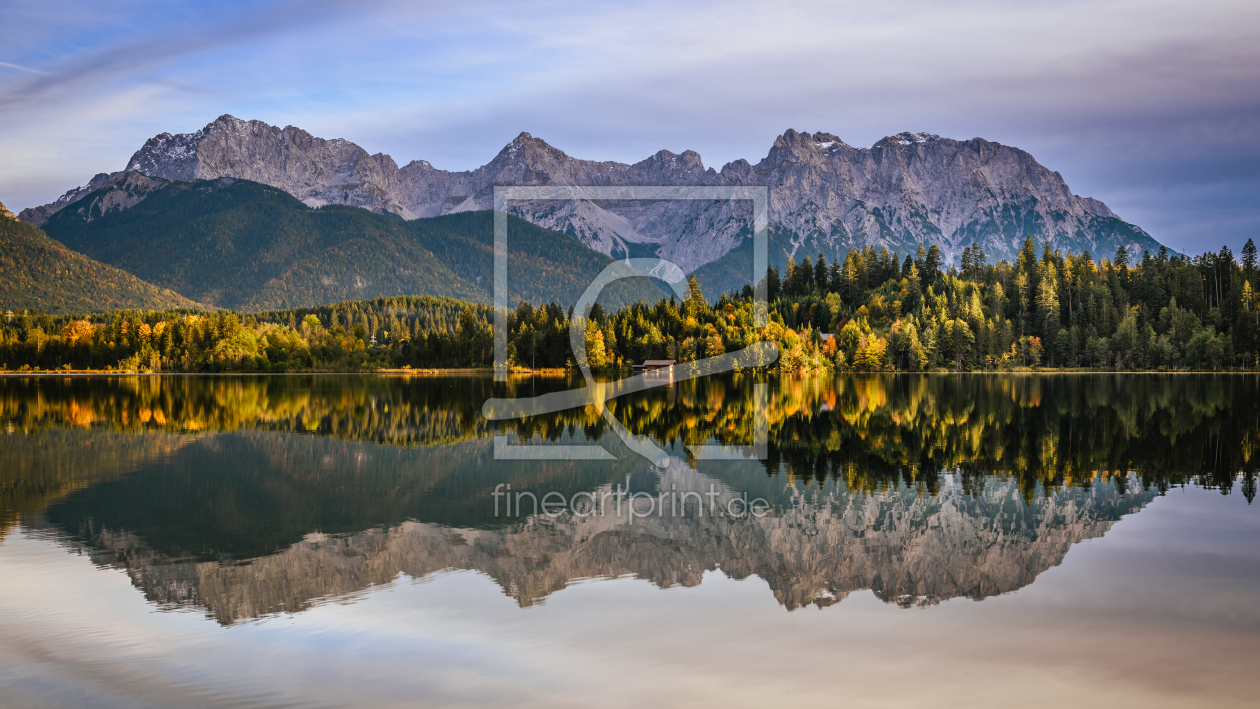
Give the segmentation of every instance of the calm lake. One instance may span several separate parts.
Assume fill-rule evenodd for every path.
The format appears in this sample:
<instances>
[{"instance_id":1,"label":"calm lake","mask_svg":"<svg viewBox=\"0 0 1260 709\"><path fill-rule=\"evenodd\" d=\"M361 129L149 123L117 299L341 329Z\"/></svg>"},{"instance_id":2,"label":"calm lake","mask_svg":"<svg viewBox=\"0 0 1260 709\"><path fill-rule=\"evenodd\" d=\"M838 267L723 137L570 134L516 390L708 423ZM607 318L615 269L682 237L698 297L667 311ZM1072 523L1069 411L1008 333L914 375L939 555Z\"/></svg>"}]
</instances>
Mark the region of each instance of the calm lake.
<instances>
[{"instance_id":1,"label":"calm lake","mask_svg":"<svg viewBox=\"0 0 1260 709\"><path fill-rule=\"evenodd\" d=\"M1260 506L1253 504L1260 458L1260 378L1252 375L930 375L789 377L734 374L689 380L659 377L583 388L581 379L338 375L299 376L7 377L0 379L0 699L2 707L691 706L1252 707L1260 703L1253 679L1260 652Z\"/></svg>"}]
</instances>

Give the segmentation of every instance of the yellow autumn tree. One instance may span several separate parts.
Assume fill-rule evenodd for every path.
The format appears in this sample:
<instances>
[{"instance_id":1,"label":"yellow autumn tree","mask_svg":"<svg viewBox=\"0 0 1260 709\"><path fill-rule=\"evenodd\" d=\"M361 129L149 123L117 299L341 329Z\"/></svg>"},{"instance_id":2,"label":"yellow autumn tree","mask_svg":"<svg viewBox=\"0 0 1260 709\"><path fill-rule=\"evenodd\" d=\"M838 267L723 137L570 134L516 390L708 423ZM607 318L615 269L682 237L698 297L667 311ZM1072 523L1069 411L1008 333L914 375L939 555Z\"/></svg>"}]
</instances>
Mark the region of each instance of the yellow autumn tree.
<instances>
[{"instance_id":1,"label":"yellow autumn tree","mask_svg":"<svg viewBox=\"0 0 1260 709\"><path fill-rule=\"evenodd\" d=\"M72 346L84 342L89 342L95 334L96 330L92 324L86 319L72 321L63 327L61 334Z\"/></svg>"},{"instance_id":2,"label":"yellow autumn tree","mask_svg":"<svg viewBox=\"0 0 1260 709\"><path fill-rule=\"evenodd\" d=\"M607 367L608 361L603 331L596 327L589 327L586 331L586 341L588 366L593 369L601 369Z\"/></svg>"}]
</instances>

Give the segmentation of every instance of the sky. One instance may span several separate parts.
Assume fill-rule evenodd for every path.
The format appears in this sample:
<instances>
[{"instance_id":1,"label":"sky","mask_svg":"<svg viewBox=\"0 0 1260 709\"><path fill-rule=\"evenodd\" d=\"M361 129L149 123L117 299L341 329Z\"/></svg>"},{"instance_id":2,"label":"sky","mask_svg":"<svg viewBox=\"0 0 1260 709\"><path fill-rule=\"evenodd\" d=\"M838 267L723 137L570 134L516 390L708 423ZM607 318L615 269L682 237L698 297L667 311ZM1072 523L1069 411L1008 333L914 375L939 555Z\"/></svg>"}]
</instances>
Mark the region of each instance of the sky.
<instances>
[{"instance_id":1,"label":"sky","mask_svg":"<svg viewBox=\"0 0 1260 709\"><path fill-rule=\"evenodd\" d=\"M931 2L530 2L214 2L0 0L5 29L0 51L0 201L13 210L48 202L99 172L118 171L149 136L197 130L223 114L302 128L319 137L347 139L403 163L420 158L449 170L477 168L523 130L579 158L636 162L661 149L698 151L708 167L743 158L756 164L785 129L829 132L858 147L908 129L960 139L979 137L1022 148L1063 176L1075 193L1097 198L1165 244L1193 254L1227 245L1236 253L1260 227L1260 3L1253 1Z\"/></svg>"}]
</instances>

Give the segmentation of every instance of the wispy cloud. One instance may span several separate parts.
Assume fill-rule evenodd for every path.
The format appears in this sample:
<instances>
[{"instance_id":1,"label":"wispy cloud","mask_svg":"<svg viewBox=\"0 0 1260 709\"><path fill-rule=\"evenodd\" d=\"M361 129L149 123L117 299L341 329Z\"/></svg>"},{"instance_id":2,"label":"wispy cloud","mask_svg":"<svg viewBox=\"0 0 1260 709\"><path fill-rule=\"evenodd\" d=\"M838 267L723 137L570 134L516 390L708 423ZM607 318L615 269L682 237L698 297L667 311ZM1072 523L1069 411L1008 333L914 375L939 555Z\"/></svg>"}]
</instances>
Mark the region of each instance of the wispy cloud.
<instances>
[{"instance_id":1,"label":"wispy cloud","mask_svg":"<svg viewBox=\"0 0 1260 709\"><path fill-rule=\"evenodd\" d=\"M201 56L203 61L213 62L215 54L232 50L246 44L298 32L310 27L336 20L348 10L335 1L315 4L288 4L244 15L234 15L207 22L186 21L180 24L153 27L154 33L123 37L115 41L66 55L53 68L27 80L0 86L0 112L27 111L47 100L72 92L130 77L143 80L143 74L159 67L175 65L182 61Z\"/></svg>"},{"instance_id":2,"label":"wispy cloud","mask_svg":"<svg viewBox=\"0 0 1260 709\"><path fill-rule=\"evenodd\" d=\"M0 62L0 66L34 74L45 74L46 72L6 62Z\"/></svg>"},{"instance_id":3,"label":"wispy cloud","mask_svg":"<svg viewBox=\"0 0 1260 709\"><path fill-rule=\"evenodd\" d=\"M174 90L194 94L216 96L227 96L225 92L203 87L193 86L168 78L146 77L146 81Z\"/></svg>"}]
</instances>

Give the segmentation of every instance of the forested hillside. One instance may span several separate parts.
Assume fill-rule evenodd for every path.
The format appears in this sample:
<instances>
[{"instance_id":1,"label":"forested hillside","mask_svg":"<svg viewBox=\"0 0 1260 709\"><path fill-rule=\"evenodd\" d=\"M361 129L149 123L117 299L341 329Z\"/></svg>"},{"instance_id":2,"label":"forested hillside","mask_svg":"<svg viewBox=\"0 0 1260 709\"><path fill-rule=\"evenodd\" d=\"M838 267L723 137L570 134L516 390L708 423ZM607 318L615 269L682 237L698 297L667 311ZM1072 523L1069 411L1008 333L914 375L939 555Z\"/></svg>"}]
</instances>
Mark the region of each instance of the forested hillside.
<instances>
[{"instance_id":1,"label":"forested hillside","mask_svg":"<svg viewBox=\"0 0 1260 709\"><path fill-rule=\"evenodd\" d=\"M0 205L0 312L36 309L50 313L79 313L120 309L164 309L197 307L196 303L174 292L157 287L117 268L103 264L69 249L48 237L38 228L17 220Z\"/></svg>"},{"instance_id":2,"label":"forested hillside","mask_svg":"<svg viewBox=\"0 0 1260 709\"><path fill-rule=\"evenodd\" d=\"M312 305L378 295L444 295L482 301L486 292L460 279L404 231L401 221L346 207L312 210L281 190L246 181L220 180L170 183L130 207L101 212L93 207L123 186L112 183L53 215L44 226L51 235L73 249L206 303L242 311Z\"/></svg>"},{"instance_id":3,"label":"forested hillside","mask_svg":"<svg viewBox=\"0 0 1260 709\"><path fill-rule=\"evenodd\" d=\"M524 220L508 216L508 269L509 303L524 301L538 305L553 302L567 306L574 303L591 282L613 259L588 248L570 236L536 226ZM417 220L405 223L420 242L459 275L467 280L479 283L488 290L491 286L493 263L493 211L475 211ZM668 294L662 285L646 279L632 279L612 283L605 290L599 301L606 306L619 307L638 302L652 302Z\"/></svg>"},{"instance_id":4,"label":"forested hillside","mask_svg":"<svg viewBox=\"0 0 1260 709\"><path fill-rule=\"evenodd\" d=\"M493 261L493 224L490 212L466 213L410 222L358 208L334 205L313 210L278 188L242 180L154 181L134 173L127 173L51 216L44 227L55 238L87 255L205 303L241 311L317 306L346 300L405 295L432 295L490 303ZM573 302L590 281L611 259L585 247L570 237L512 218L509 227L509 291L511 300ZM617 304L660 297L657 286L638 282L612 288L606 302ZM135 184L146 181L142 195Z\"/></svg>"}]
</instances>

